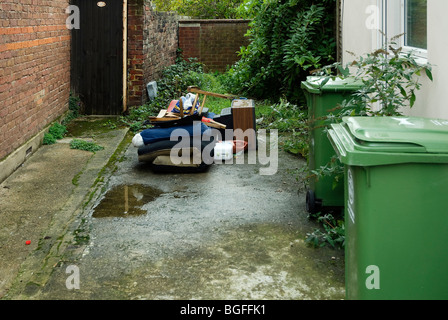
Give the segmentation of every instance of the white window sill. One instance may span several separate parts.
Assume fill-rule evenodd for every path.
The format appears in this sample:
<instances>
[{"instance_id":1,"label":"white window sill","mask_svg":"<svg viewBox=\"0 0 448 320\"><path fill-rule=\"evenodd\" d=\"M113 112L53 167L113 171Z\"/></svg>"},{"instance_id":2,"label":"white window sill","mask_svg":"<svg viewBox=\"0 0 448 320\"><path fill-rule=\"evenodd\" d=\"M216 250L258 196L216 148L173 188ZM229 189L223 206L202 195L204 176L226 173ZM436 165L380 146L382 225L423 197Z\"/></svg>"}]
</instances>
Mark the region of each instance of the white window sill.
<instances>
[{"instance_id":1,"label":"white window sill","mask_svg":"<svg viewBox=\"0 0 448 320\"><path fill-rule=\"evenodd\" d=\"M404 56L411 54L418 65L422 66L426 66L428 63L428 54L427 50L412 47L408 47L404 46L402 52L400 53Z\"/></svg>"}]
</instances>

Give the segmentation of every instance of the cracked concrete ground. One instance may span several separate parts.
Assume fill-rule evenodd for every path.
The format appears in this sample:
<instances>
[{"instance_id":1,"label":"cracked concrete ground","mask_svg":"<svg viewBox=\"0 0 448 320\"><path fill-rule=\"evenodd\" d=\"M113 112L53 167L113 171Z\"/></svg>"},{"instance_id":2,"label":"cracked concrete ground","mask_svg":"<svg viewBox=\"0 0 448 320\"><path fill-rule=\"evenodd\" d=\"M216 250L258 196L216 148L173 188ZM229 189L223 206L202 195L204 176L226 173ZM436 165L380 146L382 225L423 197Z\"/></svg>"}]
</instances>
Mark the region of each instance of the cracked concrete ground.
<instances>
[{"instance_id":1,"label":"cracked concrete ground","mask_svg":"<svg viewBox=\"0 0 448 320\"><path fill-rule=\"evenodd\" d=\"M0 185L1 196L16 194L16 209L8 212L16 218L1 227L2 244L2 262L1 276L4 299L125 300L139 299L150 300L299 300L344 299L344 251L327 248L314 249L305 243L306 233L314 231L318 224L308 220L305 210L305 193L295 176L290 170L305 166L304 160L280 151L277 174L265 176L259 174L262 164L213 164L207 172L191 174L167 174L155 173L146 165L138 162L136 149L127 143L110 175L104 174L98 183L96 176L84 169L80 175L74 164L89 162L90 154L69 151L60 145L45 149L35 155L10 179ZM34 163L45 163L50 172L45 184L49 186L44 195L36 193L37 181L44 182L33 167ZM78 193L85 196L75 210L67 210L68 202L61 206L51 205L54 199ZM37 196L47 205L49 217L36 210L30 200ZM23 244L27 237L26 230L42 229L30 247ZM90 189L74 187L72 179L77 175L82 184L89 185ZM57 219L50 217L60 215L58 208L67 214ZM64 185L78 191L64 192ZM4 272L14 264L14 272ZM58 184L50 188L57 175ZM65 163L62 168L50 163Z\"/></svg>"}]
</instances>

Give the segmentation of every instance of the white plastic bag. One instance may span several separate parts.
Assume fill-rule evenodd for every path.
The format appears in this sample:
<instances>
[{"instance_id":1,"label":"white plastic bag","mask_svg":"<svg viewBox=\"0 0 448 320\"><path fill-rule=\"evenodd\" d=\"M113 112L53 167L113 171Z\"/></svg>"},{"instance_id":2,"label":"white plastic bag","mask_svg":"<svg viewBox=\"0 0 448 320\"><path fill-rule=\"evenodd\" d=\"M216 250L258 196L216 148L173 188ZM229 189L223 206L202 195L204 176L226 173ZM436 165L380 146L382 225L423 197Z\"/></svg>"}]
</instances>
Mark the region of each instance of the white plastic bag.
<instances>
[{"instance_id":1,"label":"white plastic bag","mask_svg":"<svg viewBox=\"0 0 448 320\"><path fill-rule=\"evenodd\" d=\"M139 148L144 146L145 145L142 137L140 133L139 133L135 135L132 140L132 144L133 144L135 148Z\"/></svg>"}]
</instances>

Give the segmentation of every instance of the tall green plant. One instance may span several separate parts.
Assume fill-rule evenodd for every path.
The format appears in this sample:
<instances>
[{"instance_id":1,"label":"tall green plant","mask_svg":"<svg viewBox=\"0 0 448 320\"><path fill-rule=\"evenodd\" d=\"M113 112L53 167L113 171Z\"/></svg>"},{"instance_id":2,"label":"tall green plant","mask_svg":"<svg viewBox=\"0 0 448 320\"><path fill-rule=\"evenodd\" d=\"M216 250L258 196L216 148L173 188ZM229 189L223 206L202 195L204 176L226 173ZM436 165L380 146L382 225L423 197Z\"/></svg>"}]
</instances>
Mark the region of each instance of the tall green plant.
<instances>
[{"instance_id":1,"label":"tall green plant","mask_svg":"<svg viewBox=\"0 0 448 320\"><path fill-rule=\"evenodd\" d=\"M386 46L364 56L360 56L349 65L344 68L337 63L323 70L330 70L335 67L337 67L342 77L351 77L360 82L362 87L353 94L351 99L345 101L340 107L340 116L398 116L403 114L407 108L411 108L415 105L416 99L416 92L421 89L421 83L420 78L424 73L432 82L432 67L429 63L423 64L418 63L415 55L411 52L402 53L402 47L397 47L393 44Z\"/></svg>"},{"instance_id":2,"label":"tall green plant","mask_svg":"<svg viewBox=\"0 0 448 320\"><path fill-rule=\"evenodd\" d=\"M402 116L408 108L412 108L415 104L417 91L421 89L422 85L420 81L421 76L425 74L429 80L433 81L432 68L430 63L420 64L413 52L402 53L402 47L396 47L394 41L387 45L364 56L357 57L353 62L343 67L339 62L326 66L315 73L322 76L321 86L325 85L329 80L336 77L334 74L336 69L340 78L350 78L359 84L359 89L352 94L350 98L345 100L339 105L325 119L326 124L340 122L344 116ZM343 166L334 158L328 164L312 172L314 176L321 177L327 175L333 175L338 179L343 173Z\"/></svg>"},{"instance_id":3,"label":"tall green plant","mask_svg":"<svg viewBox=\"0 0 448 320\"><path fill-rule=\"evenodd\" d=\"M355 61L344 67L337 63L322 68L317 74L324 76L321 86L325 85L334 75L336 69L342 78L352 78L359 83L360 87L352 96L337 107L338 115L330 114L327 118L327 123L340 122L343 116L401 116L407 108L412 108L416 101L416 93L421 87L420 77L425 74L432 81L432 68L430 64L421 64L417 62L416 57L412 52L403 53L401 48L392 43L364 56L357 57ZM337 245L343 247L345 242L343 224L333 219L331 215L325 215L321 212L315 216L323 225L325 232L318 229L307 235L307 242L315 246L321 246L327 243L333 246ZM309 173L311 178L329 176L334 176L333 188L343 180L344 168L336 156L329 160L328 164Z\"/></svg>"},{"instance_id":4,"label":"tall green plant","mask_svg":"<svg viewBox=\"0 0 448 320\"><path fill-rule=\"evenodd\" d=\"M308 76L310 71L334 62L336 44L334 35L335 15L335 0L323 0L317 3L311 0L253 0L244 4L246 9L250 11L248 15L254 17L247 35L250 39L250 44L239 51L240 59L229 71L227 84L230 92L240 93L257 98L268 98L276 100L283 96L289 101L296 103L303 99L303 93L298 84Z\"/></svg>"}]
</instances>

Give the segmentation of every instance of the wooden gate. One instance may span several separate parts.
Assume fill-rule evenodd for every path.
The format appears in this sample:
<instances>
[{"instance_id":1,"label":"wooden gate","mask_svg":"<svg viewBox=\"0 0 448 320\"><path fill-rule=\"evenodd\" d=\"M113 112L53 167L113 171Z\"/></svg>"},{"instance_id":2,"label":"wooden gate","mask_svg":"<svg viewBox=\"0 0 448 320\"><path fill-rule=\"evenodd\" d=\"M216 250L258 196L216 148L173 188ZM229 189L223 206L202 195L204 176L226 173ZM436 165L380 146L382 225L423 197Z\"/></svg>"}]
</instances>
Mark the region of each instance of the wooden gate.
<instances>
[{"instance_id":1,"label":"wooden gate","mask_svg":"<svg viewBox=\"0 0 448 320\"><path fill-rule=\"evenodd\" d=\"M103 1L91 0L71 0L71 4L79 7L80 19L80 29L72 29L71 58L71 86L73 91L78 94L85 107L84 112L89 115L118 115L122 113L123 79L123 0L107 0Z\"/></svg>"}]
</instances>

